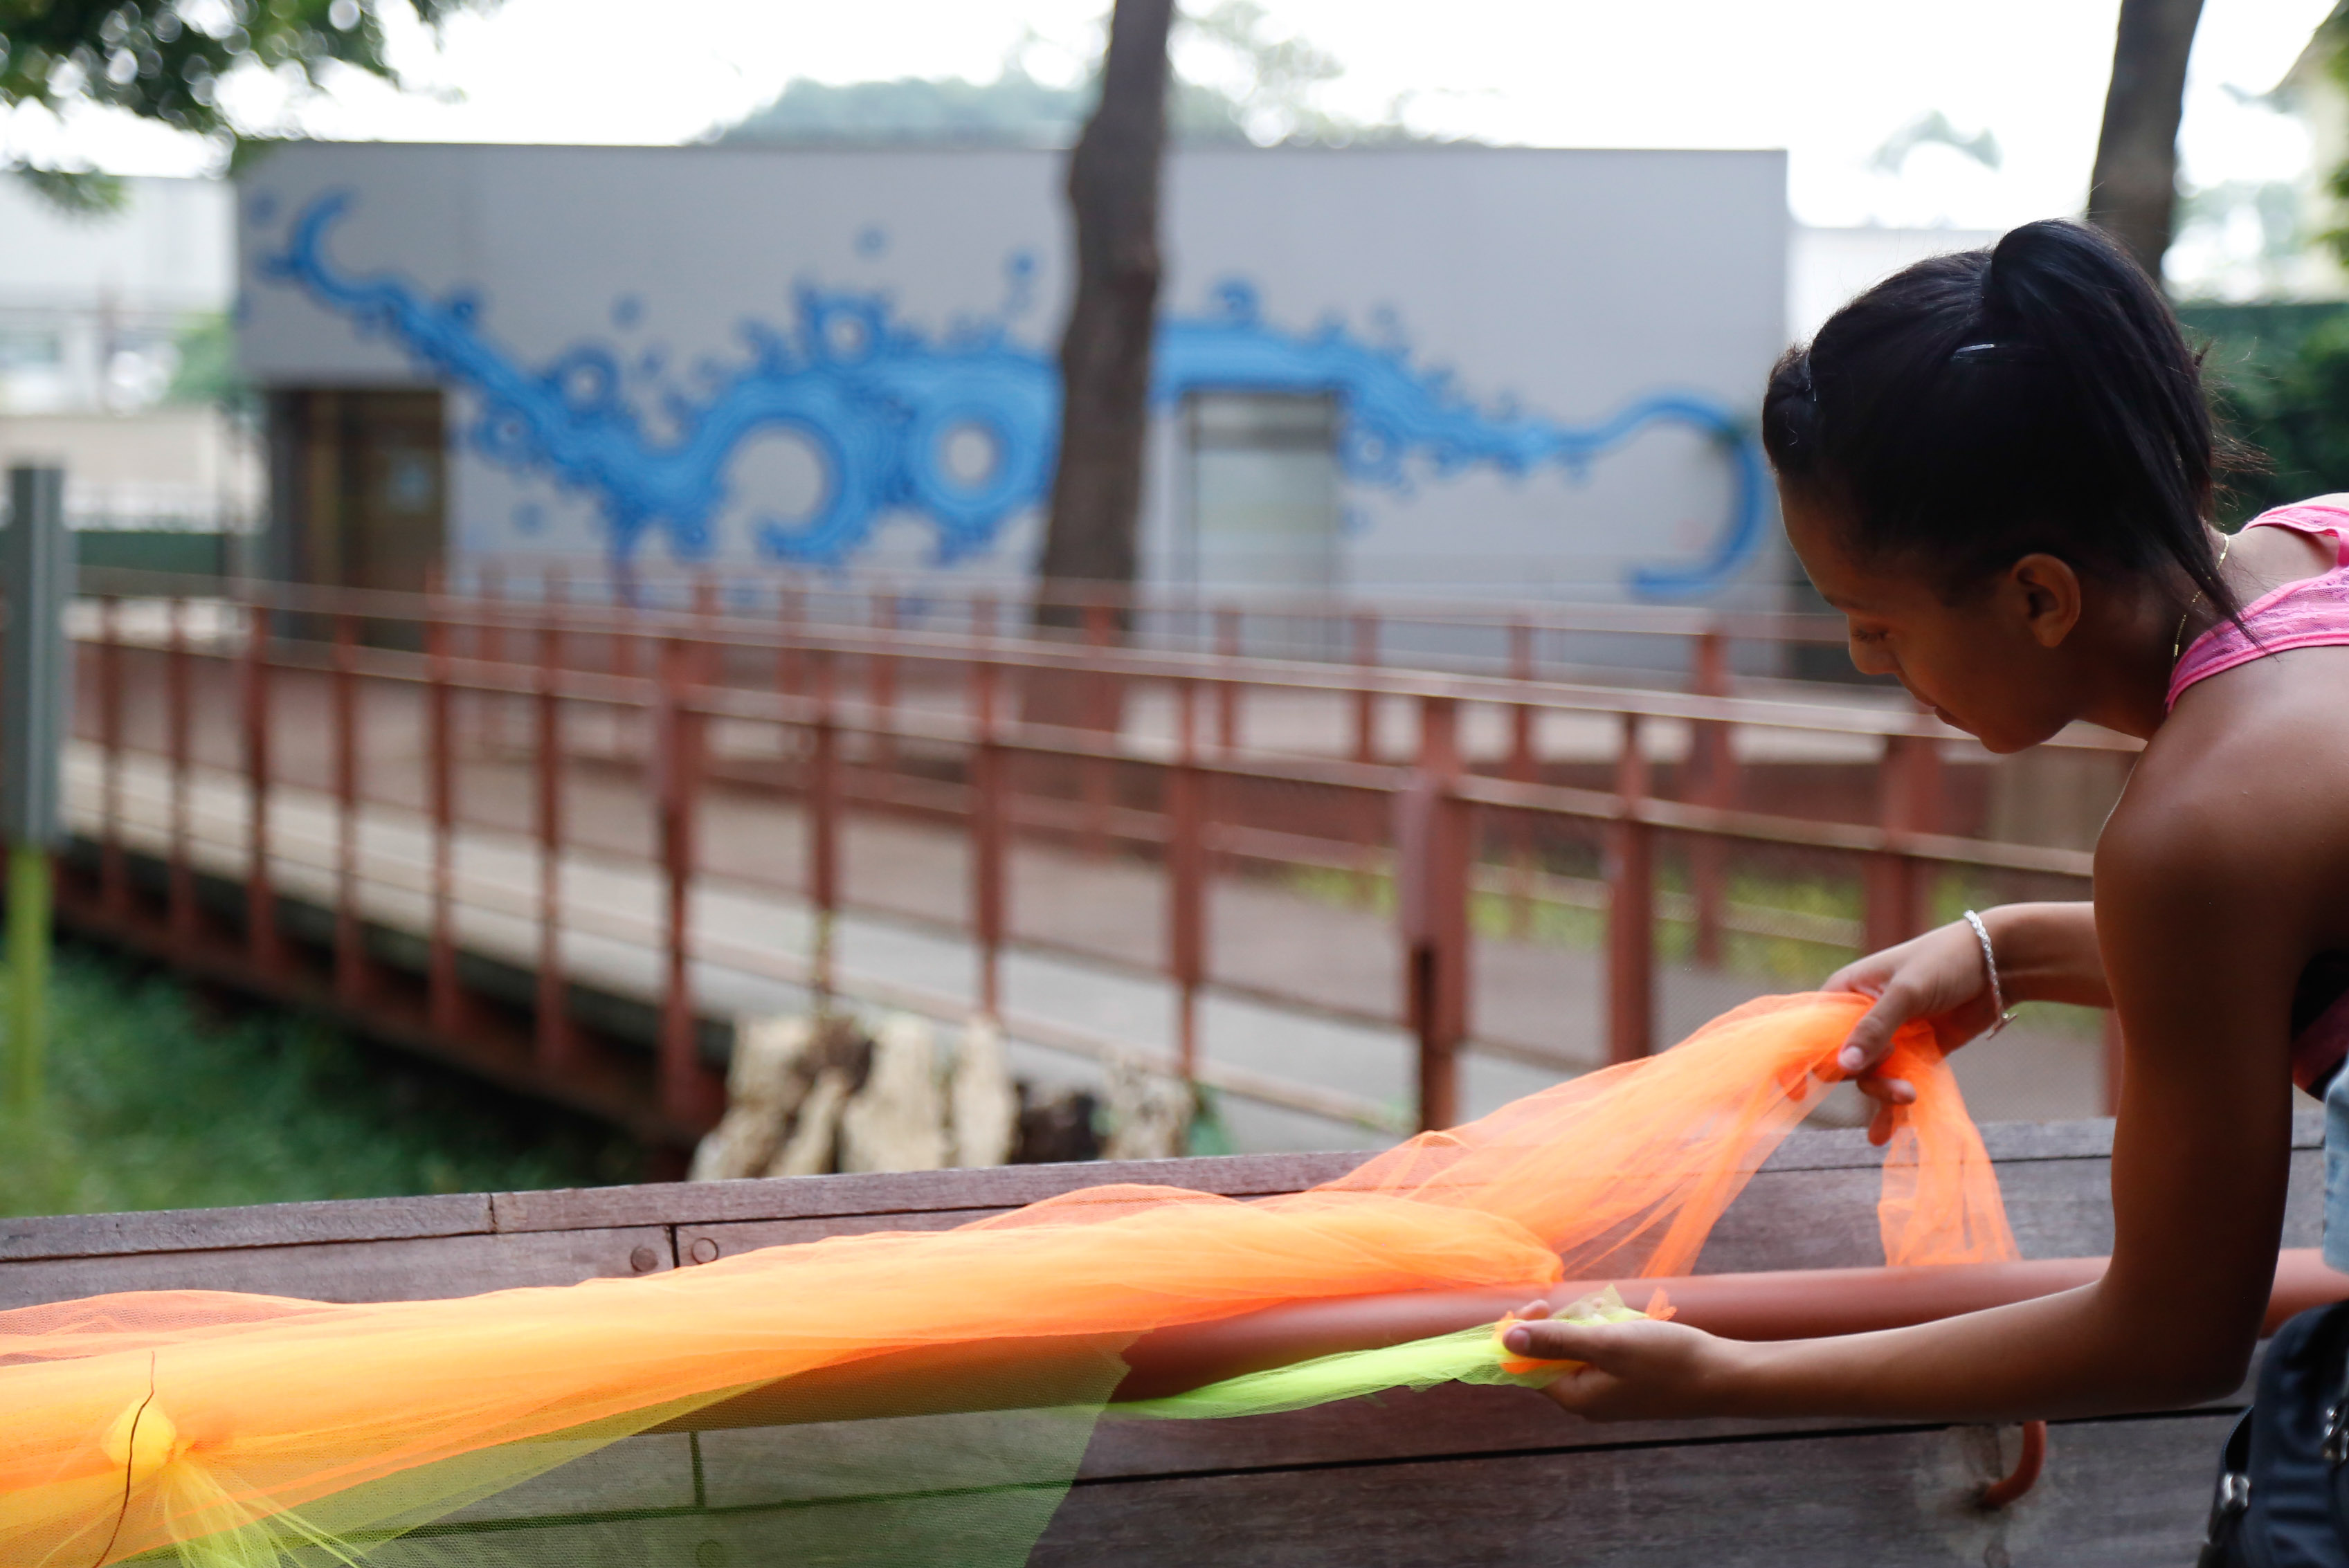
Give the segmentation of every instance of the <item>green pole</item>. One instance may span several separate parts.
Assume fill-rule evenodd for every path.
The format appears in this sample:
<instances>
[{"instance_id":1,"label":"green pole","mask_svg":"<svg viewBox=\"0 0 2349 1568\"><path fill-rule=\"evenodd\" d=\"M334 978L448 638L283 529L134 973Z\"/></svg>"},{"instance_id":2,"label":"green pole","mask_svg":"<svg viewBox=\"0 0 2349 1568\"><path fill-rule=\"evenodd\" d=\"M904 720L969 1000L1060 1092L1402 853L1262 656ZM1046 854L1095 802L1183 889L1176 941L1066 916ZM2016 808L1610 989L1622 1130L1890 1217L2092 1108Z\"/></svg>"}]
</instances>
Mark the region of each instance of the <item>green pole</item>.
<instances>
[{"instance_id":1,"label":"green pole","mask_svg":"<svg viewBox=\"0 0 2349 1568\"><path fill-rule=\"evenodd\" d=\"M36 845L16 844L10 847L6 913L10 981L9 1068L6 1080L9 1109L19 1114L29 1114L40 1104L47 1036L47 1005L51 947L50 859L47 851Z\"/></svg>"},{"instance_id":2,"label":"green pole","mask_svg":"<svg viewBox=\"0 0 2349 1568\"><path fill-rule=\"evenodd\" d=\"M59 763L69 729L70 651L64 619L74 584L75 555L63 511L64 471L54 466L15 464L7 469L8 525L0 531L0 587L5 593L5 634L0 634L0 838L9 845L5 934L11 978L5 1080L0 1080L0 1105L21 1118L34 1114L42 1099L51 931L51 851L62 841Z\"/></svg>"}]
</instances>

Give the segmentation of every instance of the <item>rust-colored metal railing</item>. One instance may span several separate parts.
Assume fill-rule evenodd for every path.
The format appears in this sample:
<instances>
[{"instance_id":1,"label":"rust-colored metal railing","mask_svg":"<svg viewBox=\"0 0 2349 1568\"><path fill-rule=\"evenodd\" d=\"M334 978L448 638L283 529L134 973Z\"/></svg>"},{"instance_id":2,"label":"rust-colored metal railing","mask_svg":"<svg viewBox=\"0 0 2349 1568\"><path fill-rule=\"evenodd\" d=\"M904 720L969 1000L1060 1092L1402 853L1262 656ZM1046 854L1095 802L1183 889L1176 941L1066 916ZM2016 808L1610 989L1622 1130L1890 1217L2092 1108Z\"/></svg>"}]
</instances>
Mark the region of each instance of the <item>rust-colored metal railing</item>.
<instances>
[{"instance_id":1,"label":"rust-colored metal railing","mask_svg":"<svg viewBox=\"0 0 2349 1568\"><path fill-rule=\"evenodd\" d=\"M1822 612L1523 600L1505 594L1462 596L1382 593L1375 598L1309 590L975 579L916 573L806 572L777 564L726 568L722 588L734 614L771 614L784 621L847 625L917 624L936 630L999 635L1008 616L1080 637L1107 621L1134 645L1232 654L1254 647L1283 658L1516 675L1523 678L1587 670L1635 680L1689 667L1741 643L1780 652L1790 647L1841 647L1847 635L1841 616ZM513 554L470 559L450 586L467 596L675 608L709 593L721 577L708 568L633 566L621 573L572 556Z\"/></svg>"},{"instance_id":2,"label":"rust-colored metal railing","mask_svg":"<svg viewBox=\"0 0 2349 1568\"><path fill-rule=\"evenodd\" d=\"M84 727L97 802L78 820L94 846L60 888L61 910L189 967L334 1010L499 1080L680 1144L715 1119L722 1085L701 1046L708 976L719 972L960 1021L977 1015L1034 1044L1099 1058L1137 1057L1240 1098L1392 1131L1456 1119L1463 1052L1478 1051L1561 1073L1593 1066L1532 1031L1479 1026L1475 964L1490 910L1554 904L1604 913L1605 1059L1630 1059L1655 1047L1659 922L1686 922L1702 962L1744 912L1727 894L1733 857L1866 868L1862 922L1786 912L1781 934L1882 942L1917 930L1933 878L1951 872L2035 888L2082 884L2087 854L1942 830L1942 754L1972 744L1925 715L1848 696L1734 696L1716 645L1688 692L1120 645L1105 612L1083 640L1033 640L966 630L724 614L709 594L670 609L239 584L203 601L113 578L83 616ZM1213 909L1245 869L1337 877L1394 910L1397 984L1387 1001L1217 963ZM1409 1034L1418 1058L1410 1107L1223 1060L1206 1047L1203 1006L1212 997ZM1173 1050L1009 1006L1005 959L1040 953L1169 989ZM1872 808L1806 814L1745 803L1733 741L1765 732L1884 764ZM1113 950L1021 919L1016 862L1041 849L1153 905L1155 934ZM954 938L972 957L970 987L846 970L841 923L877 915ZM890 891L850 873L852 831L908 822L958 848L957 869ZM628 986L652 1017L653 1067L582 1016L574 991L605 978L576 945L652 957ZM803 941L697 916L708 898L757 895L805 913ZM1543 758L1539 734L1551 725L1601 727L1612 739L1570 768ZM496 927L528 984L515 995L482 980L478 933ZM1392 757L1375 729L1399 708L1416 720L1412 755ZM1558 848L1602 851L1596 879L1543 864ZM423 949L420 985L387 954L387 929ZM2134 743L2088 731L2057 744L2123 758ZM1665 850L1687 851L1688 892L1658 888ZM208 891L233 855L241 913Z\"/></svg>"}]
</instances>

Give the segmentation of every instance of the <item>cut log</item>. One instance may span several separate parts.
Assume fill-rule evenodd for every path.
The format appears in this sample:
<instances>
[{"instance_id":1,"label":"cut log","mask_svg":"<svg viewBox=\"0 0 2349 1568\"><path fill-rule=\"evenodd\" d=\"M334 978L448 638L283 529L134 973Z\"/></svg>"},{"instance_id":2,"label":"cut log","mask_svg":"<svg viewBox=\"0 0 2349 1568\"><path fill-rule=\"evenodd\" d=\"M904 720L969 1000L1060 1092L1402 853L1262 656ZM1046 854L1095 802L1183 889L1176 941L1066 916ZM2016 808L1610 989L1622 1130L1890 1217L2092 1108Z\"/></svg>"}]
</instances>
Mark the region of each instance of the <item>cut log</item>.
<instances>
[{"instance_id":1,"label":"cut log","mask_svg":"<svg viewBox=\"0 0 2349 1568\"><path fill-rule=\"evenodd\" d=\"M838 1165L843 1172L929 1171L947 1164L946 1107L940 1089L934 1037L927 1021L899 1014L885 1021L873 1038L871 1074L842 1110Z\"/></svg>"},{"instance_id":2,"label":"cut log","mask_svg":"<svg viewBox=\"0 0 2349 1568\"><path fill-rule=\"evenodd\" d=\"M719 1125L700 1140L691 1166L690 1179L698 1181L745 1178L768 1172L776 1159L806 1083L796 1070L816 1034L812 1020L805 1017L767 1017L738 1026L727 1081L728 1107Z\"/></svg>"},{"instance_id":3,"label":"cut log","mask_svg":"<svg viewBox=\"0 0 2349 1568\"><path fill-rule=\"evenodd\" d=\"M968 1168L1002 1165L1011 1158L1019 1140L1019 1101L999 1029L990 1020L976 1019L966 1029L957 1049L949 1093L953 1165Z\"/></svg>"},{"instance_id":4,"label":"cut log","mask_svg":"<svg viewBox=\"0 0 2349 1568\"><path fill-rule=\"evenodd\" d=\"M1110 1128L1101 1156L1109 1160L1171 1159L1184 1155L1195 1100L1190 1087L1179 1080L1147 1070L1128 1060L1113 1062L1108 1074L1107 1106Z\"/></svg>"}]
</instances>

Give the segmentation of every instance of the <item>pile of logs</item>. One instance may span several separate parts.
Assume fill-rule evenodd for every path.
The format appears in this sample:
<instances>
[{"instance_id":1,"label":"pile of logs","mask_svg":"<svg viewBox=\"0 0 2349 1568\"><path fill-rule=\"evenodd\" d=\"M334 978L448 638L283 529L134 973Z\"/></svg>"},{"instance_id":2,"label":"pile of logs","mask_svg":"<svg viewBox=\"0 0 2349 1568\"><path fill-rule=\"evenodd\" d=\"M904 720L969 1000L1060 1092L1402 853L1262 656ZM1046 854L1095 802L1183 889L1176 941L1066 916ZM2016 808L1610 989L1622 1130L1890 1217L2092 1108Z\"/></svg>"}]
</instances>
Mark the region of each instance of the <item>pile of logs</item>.
<instances>
[{"instance_id":1,"label":"pile of logs","mask_svg":"<svg viewBox=\"0 0 2349 1568\"><path fill-rule=\"evenodd\" d=\"M737 1028L725 1117L697 1149L690 1176L697 1181L845 1172L905 1171L1081 1160L1172 1158L1185 1153L1195 1100L1188 1087L1129 1063L1111 1066L1103 1096L1071 1088L1048 1091L1012 1078L1000 1034L987 1021L974 1021L944 1047L928 1020L895 1014L872 1026L844 1012L748 1020Z\"/></svg>"}]
</instances>

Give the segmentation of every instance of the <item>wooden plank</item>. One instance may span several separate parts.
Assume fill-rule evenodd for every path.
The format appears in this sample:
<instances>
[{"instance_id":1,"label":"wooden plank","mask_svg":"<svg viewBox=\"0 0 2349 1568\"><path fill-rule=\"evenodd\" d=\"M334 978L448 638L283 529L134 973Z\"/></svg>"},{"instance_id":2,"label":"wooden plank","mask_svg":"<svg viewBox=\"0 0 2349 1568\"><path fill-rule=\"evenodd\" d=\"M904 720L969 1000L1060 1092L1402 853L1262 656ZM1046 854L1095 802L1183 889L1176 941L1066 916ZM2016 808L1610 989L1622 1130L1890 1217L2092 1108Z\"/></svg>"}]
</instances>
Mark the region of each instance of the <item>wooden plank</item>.
<instances>
[{"instance_id":1,"label":"wooden plank","mask_svg":"<svg viewBox=\"0 0 2349 1568\"><path fill-rule=\"evenodd\" d=\"M1420 1391L1402 1391L1269 1416L1200 1420L1119 1418L1112 1406L1086 1455L1082 1475L1097 1480L1392 1461L1420 1458L1472 1457L1842 1432L1879 1425L1847 1418L1685 1420L1599 1423L1569 1415L1530 1390L1445 1385ZM2197 1408L2212 1412L2238 1410L2250 1402L2258 1372L2256 1355L2243 1382L2231 1394Z\"/></svg>"},{"instance_id":2,"label":"wooden plank","mask_svg":"<svg viewBox=\"0 0 2349 1568\"><path fill-rule=\"evenodd\" d=\"M443 1517L442 1526L456 1526L628 1511L691 1509L698 1503L694 1439L685 1433L630 1438L605 1446Z\"/></svg>"},{"instance_id":3,"label":"wooden plank","mask_svg":"<svg viewBox=\"0 0 2349 1568\"><path fill-rule=\"evenodd\" d=\"M801 1219L746 1222L718 1225L681 1225L675 1229L677 1256L681 1266L708 1263L760 1248L884 1231L942 1231L1011 1210L957 1210L940 1212L825 1216Z\"/></svg>"},{"instance_id":4,"label":"wooden plank","mask_svg":"<svg viewBox=\"0 0 2349 1568\"><path fill-rule=\"evenodd\" d=\"M1987 1514L1973 1499L2013 1459L2014 1433L1977 1427L1930 1428L1557 1450L1461 1459L1078 1482L1061 1504L1030 1562L1037 1568L1279 1565L1283 1568L1533 1568L1694 1563L1750 1568L1924 1568L1955 1563L2103 1568L2189 1561L2227 1416L2208 1414L2057 1425L2041 1484L2013 1508ZM698 1505L679 1503L674 1460L658 1455L652 1473L542 1495L541 1505L585 1503L574 1512L457 1519L431 1532L440 1538L488 1527L512 1542L514 1522L534 1516L526 1549L533 1562L575 1555L615 1561L730 1563L803 1560L810 1543L887 1544L898 1561L954 1562L974 1529L1034 1522L1054 1499L1048 1489L988 1519L894 1498L840 1498L841 1491L874 1482L870 1443L827 1455L822 1444L750 1444L723 1456L706 1434L701 1448L706 1494ZM1006 1429L992 1422L960 1443L935 1443L946 1473L978 1482L1018 1477L1025 1460L1050 1460L1050 1443L989 1448Z\"/></svg>"},{"instance_id":5,"label":"wooden plank","mask_svg":"<svg viewBox=\"0 0 2349 1568\"><path fill-rule=\"evenodd\" d=\"M496 1194L497 1228L503 1233L647 1223L719 1223L740 1221L1010 1208L1092 1186L1130 1182L1246 1197L1293 1191L1344 1173L1361 1162L1362 1155L1342 1151L1308 1154L1264 1154L1177 1160L1010 1166L943 1171L836 1175Z\"/></svg>"},{"instance_id":6,"label":"wooden plank","mask_svg":"<svg viewBox=\"0 0 2349 1568\"><path fill-rule=\"evenodd\" d=\"M518 1236L476 1235L127 1254L123 1256L0 1262L0 1309L125 1291L189 1289L243 1292L332 1302L388 1301L446 1298L516 1286L571 1284L592 1277L623 1277L668 1269L673 1262L668 1231L658 1226L592 1232L565 1232Z\"/></svg>"},{"instance_id":7,"label":"wooden plank","mask_svg":"<svg viewBox=\"0 0 2349 1568\"><path fill-rule=\"evenodd\" d=\"M2054 1429L2047 1472L2034 1491L2007 1511L1985 1514L1972 1498L2005 1464L1989 1429L1963 1428L1628 1447L1483 1458L1079 1483L1030 1559L1033 1568L1279 1565L1283 1568L1538 1568L1702 1563L1710 1568L1800 1564L1804 1568L1943 1568L1951 1563L2114 1568L2191 1561L2228 1415L2200 1415L2064 1424Z\"/></svg>"},{"instance_id":8,"label":"wooden plank","mask_svg":"<svg viewBox=\"0 0 2349 1568\"><path fill-rule=\"evenodd\" d=\"M229 1208L0 1219L0 1261L118 1255L142 1253L418 1238L488 1233L492 1229L492 1199L486 1194L450 1195L295 1202Z\"/></svg>"},{"instance_id":9,"label":"wooden plank","mask_svg":"<svg viewBox=\"0 0 2349 1568\"><path fill-rule=\"evenodd\" d=\"M706 1506L719 1510L804 1503L866 1492L892 1481L926 1490L963 1490L1032 1484L1072 1474L1084 1452L1094 1420L1090 1411L1049 1409L926 1415L698 1433Z\"/></svg>"},{"instance_id":10,"label":"wooden plank","mask_svg":"<svg viewBox=\"0 0 2349 1568\"><path fill-rule=\"evenodd\" d=\"M1530 1390L1445 1385L1420 1391L1401 1391L1274 1415L1206 1420L1118 1418L1113 1406L1101 1423L1080 1473L1094 1480L1314 1467L1420 1459L1475 1457L1851 1430L1857 1423L1847 1418L1599 1423L1572 1416Z\"/></svg>"},{"instance_id":11,"label":"wooden plank","mask_svg":"<svg viewBox=\"0 0 2349 1568\"><path fill-rule=\"evenodd\" d=\"M1717 1273L1876 1265L1883 1262L1877 1214L1881 1179L1875 1168L1837 1165L1764 1169L1719 1222L1698 1261L1697 1273ZM2108 1161L2052 1157L2002 1164L2001 1178L2010 1217L2026 1258L2099 1256L2111 1249ZM679 1260L708 1262L695 1249L702 1243L726 1257L758 1247L875 1231L942 1229L1004 1211L951 1209L684 1225L678 1230ZM2322 1239L2322 1151L2310 1150L2295 1152L2283 1246L2313 1246Z\"/></svg>"},{"instance_id":12,"label":"wooden plank","mask_svg":"<svg viewBox=\"0 0 2349 1568\"><path fill-rule=\"evenodd\" d=\"M931 1496L916 1493L719 1510L691 1508L511 1522L471 1522L429 1527L369 1559L391 1564L621 1563L681 1568L768 1568L771 1565L948 1565L1006 1562L1002 1544L1022 1545L1045 1529L1062 1494L1059 1487L1034 1487Z\"/></svg>"},{"instance_id":13,"label":"wooden plank","mask_svg":"<svg viewBox=\"0 0 2349 1568\"><path fill-rule=\"evenodd\" d=\"M1696 1273L1713 1273L1873 1265L1883 1263L1876 1212L1881 1180L1872 1168L1791 1170L1764 1169L1716 1225L1699 1259ZM2095 1256L2110 1253L2113 1234L2107 1158L2028 1159L1999 1164L1999 1174L2011 1225L2026 1258ZM2293 1151L2283 1247L2316 1246L2322 1238L2323 1154L2317 1148Z\"/></svg>"},{"instance_id":14,"label":"wooden plank","mask_svg":"<svg viewBox=\"0 0 2349 1568\"><path fill-rule=\"evenodd\" d=\"M88 1257L243 1246L611 1228L651 1224L717 1225L767 1220L999 1211L1092 1185L1132 1181L1247 1198L1289 1191L1343 1175L1362 1157L1338 1151L949 1171L363 1200L121 1214L0 1219L0 1260ZM2042 1124L1990 1124L1982 1135L2012 1195L2027 1191L2028 1163L2108 1158L2112 1123L2095 1119ZM1756 1193L1776 1191L1767 1179L1793 1172L1846 1171L1866 1173L1869 1205L1882 1155L1857 1130L1805 1130L1794 1131L1757 1175ZM2294 1148L2315 1150L2322 1143L2322 1112L2303 1110L2294 1118ZM1790 1255L1763 1266L1812 1266ZM2036 1222L2017 1212L2019 1231ZM2066 1234L2090 1233L2075 1221Z\"/></svg>"}]
</instances>

